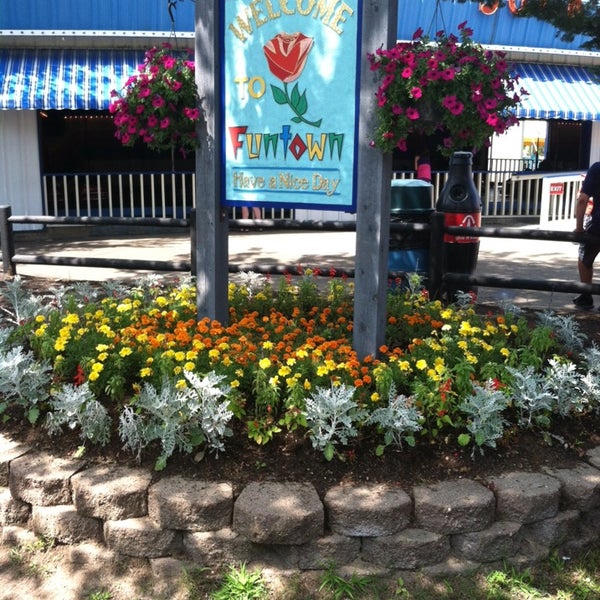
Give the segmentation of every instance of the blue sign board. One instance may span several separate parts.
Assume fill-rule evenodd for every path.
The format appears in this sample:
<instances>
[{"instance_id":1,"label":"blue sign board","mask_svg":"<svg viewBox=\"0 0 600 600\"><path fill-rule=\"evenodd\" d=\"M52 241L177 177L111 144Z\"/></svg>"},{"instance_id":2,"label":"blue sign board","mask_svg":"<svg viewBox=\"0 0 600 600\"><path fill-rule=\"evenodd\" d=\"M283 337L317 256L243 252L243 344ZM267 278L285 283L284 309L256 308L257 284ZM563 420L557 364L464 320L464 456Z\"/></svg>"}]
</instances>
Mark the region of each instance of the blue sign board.
<instances>
[{"instance_id":1,"label":"blue sign board","mask_svg":"<svg viewBox=\"0 0 600 600\"><path fill-rule=\"evenodd\" d=\"M224 204L229 205L249 205L287 207L307 207L355 211L355 198L357 139L359 108L358 92L359 82L361 0L337 0L302 2L287 0L227 0L224 4L224 96L223 100Z\"/></svg>"}]
</instances>

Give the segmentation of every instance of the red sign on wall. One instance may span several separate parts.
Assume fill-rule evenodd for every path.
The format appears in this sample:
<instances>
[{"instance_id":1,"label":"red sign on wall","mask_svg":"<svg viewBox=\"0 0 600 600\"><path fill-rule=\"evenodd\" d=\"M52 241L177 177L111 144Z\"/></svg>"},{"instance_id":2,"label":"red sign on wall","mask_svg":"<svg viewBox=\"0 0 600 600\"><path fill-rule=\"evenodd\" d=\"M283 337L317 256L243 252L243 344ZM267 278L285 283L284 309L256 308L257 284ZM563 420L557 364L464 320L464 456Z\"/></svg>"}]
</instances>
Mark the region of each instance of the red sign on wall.
<instances>
[{"instance_id":1,"label":"red sign on wall","mask_svg":"<svg viewBox=\"0 0 600 600\"><path fill-rule=\"evenodd\" d=\"M562 183L551 183L550 186L550 195L563 195L564 191L564 183L560 182Z\"/></svg>"}]
</instances>

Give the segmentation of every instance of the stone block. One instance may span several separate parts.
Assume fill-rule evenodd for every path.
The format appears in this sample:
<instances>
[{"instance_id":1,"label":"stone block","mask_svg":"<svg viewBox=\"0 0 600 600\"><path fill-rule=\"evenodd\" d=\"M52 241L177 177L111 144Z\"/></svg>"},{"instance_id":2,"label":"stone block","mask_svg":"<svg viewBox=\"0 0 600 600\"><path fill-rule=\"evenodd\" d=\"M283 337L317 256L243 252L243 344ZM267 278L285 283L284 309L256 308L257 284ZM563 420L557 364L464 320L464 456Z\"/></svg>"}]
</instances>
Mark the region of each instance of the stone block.
<instances>
[{"instance_id":1,"label":"stone block","mask_svg":"<svg viewBox=\"0 0 600 600\"><path fill-rule=\"evenodd\" d=\"M522 531L525 538L539 544L549 547L554 547L562 543L579 524L580 515L579 511L572 510L562 511L553 517L528 524L523 527Z\"/></svg>"},{"instance_id":2,"label":"stone block","mask_svg":"<svg viewBox=\"0 0 600 600\"><path fill-rule=\"evenodd\" d=\"M560 483L554 478L544 474L527 472L513 472L502 476L489 479L489 485L494 491L497 500L496 517L498 521L511 521L521 523L529 523L550 518L556 515L559 509L560 491Z\"/></svg>"},{"instance_id":3,"label":"stone block","mask_svg":"<svg viewBox=\"0 0 600 600\"><path fill-rule=\"evenodd\" d=\"M104 526L104 539L108 548L125 555L134 557L155 558L171 555L179 548L181 537L177 531L162 529L147 517L114 521L105 521Z\"/></svg>"},{"instance_id":4,"label":"stone block","mask_svg":"<svg viewBox=\"0 0 600 600\"><path fill-rule=\"evenodd\" d=\"M256 482L244 488L234 505L233 529L251 541L259 543L293 545L306 543L322 536L324 529L324 508L313 485L300 483Z\"/></svg>"},{"instance_id":5,"label":"stone block","mask_svg":"<svg viewBox=\"0 0 600 600\"><path fill-rule=\"evenodd\" d=\"M0 529L1 536L0 541L2 544L11 545L19 545L32 544L37 541L38 538L32 530L16 525L7 525Z\"/></svg>"},{"instance_id":6,"label":"stone block","mask_svg":"<svg viewBox=\"0 0 600 600\"><path fill-rule=\"evenodd\" d=\"M412 517L412 502L408 494L401 489L383 484L353 486L341 485L329 489L325 495L324 502L328 527L331 531L346 536L360 536L374 537L384 535L391 535L400 531L409 525Z\"/></svg>"},{"instance_id":7,"label":"stone block","mask_svg":"<svg viewBox=\"0 0 600 600\"><path fill-rule=\"evenodd\" d=\"M72 478L73 502L78 512L85 516L99 518L106 521L116 521L146 516L148 511L147 502L147 494L151 481L152 475L148 470L114 465L98 465L90 468L77 474Z\"/></svg>"},{"instance_id":8,"label":"stone block","mask_svg":"<svg viewBox=\"0 0 600 600\"><path fill-rule=\"evenodd\" d=\"M228 483L211 482L188 479L178 476L164 477L149 488L148 499L148 516L163 528L200 531L214 531L231 526L233 509L233 486Z\"/></svg>"},{"instance_id":9,"label":"stone block","mask_svg":"<svg viewBox=\"0 0 600 600\"><path fill-rule=\"evenodd\" d=\"M33 505L32 510L32 526L35 533L65 544L72 544L89 540L102 541L102 523L97 519L85 517L77 513L72 505L40 506Z\"/></svg>"},{"instance_id":10,"label":"stone block","mask_svg":"<svg viewBox=\"0 0 600 600\"><path fill-rule=\"evenodd\" d=\"M7 487L9 484L9 466L11 461L29 452L30 447L13 440L4 434L0 434L0 487Z\"/></svg>"},{"instance_id":11,"label":"stone block","mask_svg":"<svg viewBox=\"0 0 600 600\"><path fill-rule=\"evenodd\" d=\"M586 452L585 457L588 463L598 469L600 469L600 446L590 449Z\"/></svg>"},{"instance_id":12,"label":"stone block","mask_svg":"<svg viewBox=\"0 0 600 600\"><path fill-rule=\"evenodd\" d=\"M46 454L36 453L34 454L26 454L10 462L9 486L13 497L33 505L46 506L67 504L71 502L71 495L70 478L85 466L85 461L57 458Z\"/></svg>"},{"instance_id":13,"label":"stone block","mask_svg":"<svg viewBox=\"0 0 600 600\"><path fill-rule=\"evenodd\" d=\"M351 564L359 558L361 546L361 542L359 538L355 537L350 537L333 533L332 535L324 536L299 547L298 568L305 570L323 569L327 567L328 563L332 563L336 565L344 565Z\"/></svg>"},{"instance_id":14,"label":"stone block","mask_svg":"<svg viewBox=\"0 0 600 600\"><path fill-rule=\"evenodd\" d=\"M440 533L449 534L482 530L494 521L495 498L492 492L481 484L469 479L460 479L424 486L416 486L413 490L414 510L417 527Z\"/></svg>"},{"instance_id":15,"label":"stone block","mask_svg":"<svg viewBox=\"0 0 600 600\"><path fill-rule=\"evenodd\" d=\"M442 562L448 557L450 550L450 545L448 536L420 529L408 528L394 535L371 538L364 538L362 544L361 559L370 563L396 569L418 569L428 565L432 565Z\"/></svg>"},{"instance_id":16,"label":"stone block","mask_svg":"<svg viewBox=\"0 0 600 600\"><path fill-rule=\"evenodd\" d=\"M451 545L456 554L465 558L478 561L484 563L502 559L515 555L518 551L521 543L521 523L499 521L484 530L467 533L458 534L451 536Z\"/></svg>"},{"instance_id":17,"label":"stone block","mask_svg":"<svg viewBox=\"0 0 600 600\"><path fill-rule=\"evenodd\" d=\"M561 482L561 496L567 508L575 509L583 511L589 511L600 506L600 471L591 465L583 463L571 469L545 469L550 476L555 477Z\"/></svg>"},{"instance_id":18,"label":"stone block","mask_svg":"<svg viewBox=\"0 0 600 600\"><path fill-rule=\"evenodd\" d=\"M254 544L235 532L230 528L225 528L219 531L203 532L183 532L183 551L194 563L202 565L210 565L213 570L233 564L252 561Z\"/></svg>"},{"instance_id":19,"label":"stone block","mask_svg":"<svg viewBox=\"0 0 600 600\"><path fill-rule=\"evenodd\" d=\"M13 497L8 487L0 487L0 526L16 524L25 524L28 520L31 513L31 509L30 505Z\"/></svg>"}]
</instances>

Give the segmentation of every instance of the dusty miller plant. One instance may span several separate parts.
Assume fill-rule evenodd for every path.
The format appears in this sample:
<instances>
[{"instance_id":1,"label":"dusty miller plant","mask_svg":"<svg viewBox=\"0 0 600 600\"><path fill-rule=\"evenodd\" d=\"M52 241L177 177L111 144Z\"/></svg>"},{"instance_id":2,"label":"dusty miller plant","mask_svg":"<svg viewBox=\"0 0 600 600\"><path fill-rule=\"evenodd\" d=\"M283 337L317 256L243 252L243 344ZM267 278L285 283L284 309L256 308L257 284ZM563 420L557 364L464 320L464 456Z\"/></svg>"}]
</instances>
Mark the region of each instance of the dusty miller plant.
<instances>
[{"instance_id":1,"label":"dusty miller plant","mask_svg":"<svg viewBox=\"0 0 600 600\"><path fill-rule=\"evenodd\" d=\"M513 378L511 389L511 400L519 415L518 425L523 428L530 428L535 424L545 428L550 425L549 415L553 408L553 396L545 373L536 372L532 366L528 366L525 370L521 371L510 367L507 369Z\"/></svg>"},{"instance_id":2,"label":"dusty miller plant","mask_svg":"<svg viewBox=\"0 0 600 600\"><path fill-rule=\"evenodd\" d=\"M395 386L392 382L389 392L388 404L374 410L368 419L366 423L374 425L384 433L384 444L377 447L376 454L380 457L387 446L392 445L402 448L403 439L410 446L415 446L415 439L413 434L421 429L420 421L422 417L421 413L412 405L411 399L401 394L397 396Z\"/></svg>"},{"instance_id":3,"label":"dusty miller plant","mask_svg":"<svg viewBox=\"0 0 600 600\"><path fill-rule=\"evenodd\" d=\"M23 408L30 423L36 423L39 417L40 410L38 405L47 399L51 381L51 366L45 362L40 362L35 359L32 352L25 352L21 346L0 352L0 415L4 414L8 407L14 404ZM3 420L7 420L6 414Z\"/></svg>"},{"instance_id":4,"label":"dusty miller plant","mask_svg":"<svg viewBox=\"0 0 600 600\"><path fill-rule=\"evenodd\" d=\"M586 335L581 332L580 325L574 318L573 315L559 315L546 311L538 315L538 322L543 326L548 326L554 333L556 337L567 350L571 352L578 353L582 352L588 339Z\"/></svg>"},{"instance_id":5,"label":"dusty miller plant","mask_svg":"<svg viewBox=\"0 0 600 600\"><path fill-rule=\"evenodd\" d=\"M467 426L468 434L461 434L458 439L460 445L467 446L472 440L475 445L472 453L473 457L477 446L482 455L484 445L496 449L496 441L503 436L505 426L507 422L503 415L508 403L508 399L504 393L497 388L492 380L488 380L484 386L478 385L473 385L473 393L458 406L459 410L467 416Z\"/></svg>"},{"instance_id":6,"label":"dusty miller plant","mask_svg":"<svg viewBox=\"0 0 600 600\"><path fill-rule=\"evenodd\" d=\"M550 359L546 370L547 380L547 385L553 397L553 411L564 417L574 412L581 413L586 409L588 402L583 388L582 377L578 371L575 364L569 361L565 362L554 359Z\"/></svg>"},{"instance_id":7,"label":"dusty miller plant","mask_svg":"<svg viewBox=\"0 0 600 600\"><path fill-rule=\"evenodd\" d=\"M70 429L80 428L80 435L83 439L102 446L109 442L111 433L111 421L106 409L101 403L97 401L87 382L79 386L67 384L51 396L49 400L50 410L46 417L45 425L51 435L62 432L62 428L66 425Z\"/></svg>"},{"instance_id":8,"label":"dusty miller plant","mask_svg":"<svg viewBox=\"0 0 600 600\"><path fill-rule=\"evenodd\" d=\"M21 278L17 276L10 280L3 281L3 286L2 295L7 305L0 305L0 313L4 314L1 320L17 326L28 320L35 318L35 316L48 312L49 308L46 301L50 296L45 297L33 294L25 287Z\"/></svg>"},{"instance_id":9,"label":"dusty miller plant","mask_svg":"<svg viewBox=\"0 0 600 600\"><path fill-rule=\"evenodd\" d=\"M357 424L367 416L367 411L361 409L353 399L355 388L343 385L328 388L318 387L306 401L305 416L313 447L322 451L327 460L331 460L335 453L335 445L339 444L346 445L349 439L358 435Z\"/></svg>"},{"instance_id":10,"label":"dusty miller plant","mask_svg":"<svg viewBox=\"0 0 600 600\"><path fill-rule=\"evenodd\" d=\"M582 376L580 382L583 394L587 400L591 409L597 412L600 411L600 348L594 344L590 347L585 349L582 354L582 367L585 371Z\"/></svg>"},{"instance_id":11,"label":"dusty miller plant","mask_svg":"<svg viewBox=\"0 0 600 600\"><path fill-rule=\"evenodd\" d=\"M227 396L229 388L221 384L224 377L211 372L202 379L190 372L184 370L184 375L190 386L179 390L173 380L165 380L160 390L149 384L145 385L138 396L132 402L132 406L125 407L120 417L119 434L125 448L131 450L139 458L143 449L153 441L160 441L161 453L155 464L156 471L164 469L169 458L176 449L189 454L196 448L206 446L217 454L224 449L223 437L231 437L232 431L226 426L233 414L228 408Z\"/></svg>"}]
</instances>

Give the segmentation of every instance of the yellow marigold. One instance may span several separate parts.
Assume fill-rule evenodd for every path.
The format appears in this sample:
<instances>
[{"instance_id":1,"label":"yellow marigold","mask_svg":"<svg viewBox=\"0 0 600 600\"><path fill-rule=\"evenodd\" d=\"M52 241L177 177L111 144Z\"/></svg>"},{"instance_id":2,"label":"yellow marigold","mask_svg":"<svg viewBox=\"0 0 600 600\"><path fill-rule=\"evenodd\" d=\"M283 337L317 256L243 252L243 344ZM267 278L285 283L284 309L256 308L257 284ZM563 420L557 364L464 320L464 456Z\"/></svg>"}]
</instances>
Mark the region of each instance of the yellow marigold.
<instances>
[{"instance_id":1,"label":"yellow marigold","mask_svg":"<svg viewBox=\"0 0 600 600\"><path fill-rule=\"evenodd\" d=\"M232 362L231 358L227 355L225 355L221 360L222 364L226 366L230 366L232 363Z\"/></svg>"},{"instance_id":2,"label":"yellow marigold","mask_svg":"<svg viewBox=\"0 0 600 600\"><path fill-rule=\"evenodd\" d=\"M169 302L168 301L164 296L157 296L157 298L155 300L156 305L162 308L168 305Z\"/></svg>"},{"instance_id":3,"label":"yellow marigold","mask_svg":"<svg viewBox=\"0 0 600 600\"><path fill-rule=\"evenodd\" d=\"M67 340L63 338L57 338L54 345L54 349L59 352L65 351Z\"/></svg>"},{"instance_id":4,"label":"yellow marigold","mask_svg":"<svg viewBox=\"0 0 600 600\"><path fill-rule=\"evenodd\" d=\"M505 357L509 357L510 355L510 351L508 348L504 347L503 346L500 350L500 353Z\"/></svg>"},{"instance_id":5,"label":"yellow marigold","mask_svg":"<svg viewBox=\"0 0 600 600\"><path fill-rule=\"evenodd\" d=\"M119 351L119 355L124 358L125 357L131 355L133 351L132 350L130 347L124 347Z\"/></svg>"},{"instance_id":6,"label":"yellow marigold","mask_svg":"<svg viewBox=\"0 0 600 600\"><path fill-rule=\"evenodd\" d=\"M380 396L379 393L375 392L371 394L370 398L372 402L377 402L380 400Z\"/></svg>"},{"instance_id":7,"label":"yellow marigold","mask_svg":"<svg viewBox=\"0 0 600 600\"><path fill-rule=\"evenodd\" d=\"M140 377L144 378L149 377L151 376L153 372L151 368L147 367L145 367L140 370Z\"/></svg>"},{"instance_id":8,"label":"yellow marigold","mask_svg":"<svg viewBox=\"0 0 600 600\"><path fill-rule=\"evenodd\" d=\"M176 361L181 362L185 360L185 352L181 351L177 351L176 353L175 351L174 357Z\"/></svg>"},{"instance_id":9,"label":"yellow marigold","mask_svg":"<svg viewBox=\"0 0 600 600\"><path fill-rule=\"evenodd\" d=\"M427 368L427 364L426 360L422 359L420 359L416 362L415 367L420 370L424 370Z\"/></svg>"},{"instance_id":10,"label":"yellow marigold","mask_svg":"<svg viewBox=\"0 0 600 600\"><path fill-rule=\"evenodd\" d=\"M244 373L242 369L236 369L235 374L238 377L243 377Z\"/></svg>"},{"instance_id":11,"label":"yellow marigold","mask_svg":"<svg viewBox=\"0 0 600 600\"><path fill-rule=\"evenodd\" d=\"M269 380L269 384L272 386L270 387L276 387L280 384L279 383L280 380L278 375L274 375L276 376L272 376Z\"/></svg>"},{"instance_id":12,"label":"yellow marigold","mask_svg":"<svg viewBox=\"0 0 600 600\"><path fill-rule=\"evenodd\" d=\"M78 324L80 320L78 315L74 313L68 313L62 320L62 322L69 324Z\"/></svg>"},{"instance_id":13,"label":"yellow marigold","mask_svg":"<svg viewBox=\"0 0 600 600\"><path fill-rule=\"evenodd\" d=\"M96 362L92 364L91 371L94 372L99 373L104 369L104 365L103 364L99 362Z\"/></svg>"},{"instance_id":14,"label":"yellow marigold","mask_svg":"<svg viewBox=\"0 0 600 600\"><path fill-rule=\"evenodd\" d=\"M272 342L270 341L264 341L262 345L263 349L269 350L273 349L274 346Z\"/></svg>"},{"instance_id":15,"label":"yellow marigold","mask_svg":"<svg viewBox=\"0 0 600 600\"><path fill-rule=\"evenodd\" d=\"M177 375L181 374L183 370L181 366L178 365L173 368L173 372L176 376Z\"/></svg>"},{"instance_id":16,"label":"yellow marigold","mask_svg":"<svg viewBox=\"0 0 600 600\"><path fill-rule=\"evenodd\" d=\"M271 362L269 358L261 358L259 362L259 367L264 370L268 369L271 365Z\"/></svg>"},{"instance_id":17,"label":"yellow marigold","mask_svg":"<svg viewBox=\"0 0 600 600\"><path fill-rule=\"evenodd\" d=\"M191 361L196 360L198 355L197 351L193 350L188 350L185 355L185 357L186 359Z\"/></svg>"},{"instance_id":18,"label":"yellow marigold","mask_svg":"<svg viewBox=\"0 0 600 600\"><path fill-rule=\"evenodd\" d=\"M281 366L278 371L278 373L281 377L285 377L291 373L291 368L288 366Z\"/></svg>"},{"instance_id":19,"label":"yellow marigold","mask_svg":"<svg viewBox=\"0 0 600 600\"><path fill-rule=\"evenodd\" d=\"M310 390L312 386L311 385L310 381L307 379L305 379L303 385L304 389L309 390Z\"/></svg>"},{"instance_id":20,"label":"yellow marigold","mask_svg":"<svg viewBox=\"0 0 600 600\"><path fill-rule=\"evenodd\" d=\"M237 388L241 385L240 384L239 380L235 379L231 382L230 386L233 388Z\"/></svg>"},{"instance_id":21,"label":"yellow marigold","mask_svg":"<svg viewBox=\"0 0 600 600\"><path fill-rule=\"evenodd\" d=\"M398 367L399 365L400 370L406 372L406 371L410 371L410 364L408 361L404 360L398 362Z\"/></svg>"},{"instance_id":22,"label":"yellow marigold","mask_svg":"<svg viewBox=\"0 0 600 600\"><path fill-rule=\"evenodd\" d=\"M88 377L88 380L94 382L92 381L96 381L99 377L99 373L95 372L91 372Z\"/></svg>"},{"instance_id":23,"label":"yellow marigold","mask_svg":"<svg viewBox=\"0 0 600 600\"><path fill-rule=\"evenodd\" d=\"M291 357L287 359L286 362L287 365L292 366L296 364L296 359L292 357Z\"/></svg>"},{"instance_id":24,"label":"yellow marigold","mask_svg":"<svg viewBox=\"0 0 600 600\"><path fill-rule=\"evenodd\" d=\"M45 316L43 315L36 315L35 320L35 322L39 323L43 323L45 320Z\"/></svg>"},{"instance_id":25,"label":"yellow marigold","mask_svg":"<svg viewBox=\"0 0 600 600\"><path fill-rule=\"evenodd\" d=\"M186 362L184 365L184 369L191 372L194 371L196 365L192 362Z\"/></svg>"},{"instance_id":26,"label":"yellow marigold","mask_svg":"<svg viewBox=\"0 0 600 600\"><path fill-rule=\"evenodd\" d=\"M468 345L466 341L462 340L458 342L457 345L461 350L466 351L468 347Z\"/></svg>"},{"instance_id":27,"label":"yellow marigold","mask_svg":"<svg viewBox=\"0 0 600 600\"><path fill-rule=\"evenodd\" d=\"M304 358L308 357L308 352L304 349L300 348L296 353L296 356L299 358Z\"/></svg>"},{"instance_id":28,"label":"yellow marigold","mask_svg":"<svg viewBox=\"0 0 600 600\"><path fill-rule=\"evenodd\" d=\"M108 353L106 352L102 352L97 356L97 360L101 362L105 361L108 357Z\"/></svg>"},{"instance_id":29,"label":"yellow marigold","mask_svg":"<svg viewBox=\"0 0 600 600\"><path fill-rule=\"evenodd\" d=\"M96 346L96 350L99 352L104 352L108 350L109 350L109 346L106 344L99 344Z\"/></svg>"},{"instance_id":30,"label":"yellow marigold","mask_svg":"<svg viewBox=\"0 0 600 600\"><path fill-rule=\"evenodd\" d=\"M519 330L518 326L514 324L513 323L510 327L510 328L513 333L517 333Z\"/></svg>"},{"instance_id":31,"label":"yellow marigold","mask_svg":"<svg viewBox=\"0 0 600 600\"><path fill-rule=\"evenodd\" d=\"M220 354L220 352L218 349L214 348L213 348L209 350L208 355L211 360L215 360L219 358Z\"/></svg>"},{"instance_id":32,"label":"yellow marigold","mask_svg":"<svg viewBox=\"0 0 600 600\"><path fill-rule=\"evenodd\" d=\"M47 331L48 325L49 324L45 323L37 329L34 331L36 337L42 337L45 333Z\"/></svg>"},{"instance_id":33,"label":"yellow marigold","mask_svg":"<svg viewBox=\"0 0 600 600\"><path fill-rule=\"evenodd\" d=\"M472 364L477 364L478 362L478 358L474 355L471 353L467 353L466 356L467 363L468 362Z\"/></svg>"},{"instance_id":34,"label":"yellow marigold","mask_svg":"<svg viewBox=\"0 0 600 600\"><path fill-rule=\"evenodd\" d=\"M117 312L121 313L124 312L131 311L133 307L132 307L131 303L128 303L126 299L125 301L117 306Z\"/></svg>"},{"instance_id":35,"label":"yellow marigold","mask_svg":"<svg viewBox=\"0 0 600 600\"><path fill-rule=\"evenodd\" d=\"M180 390L184 389L187 387L186 380L184 379L178 379L176 382L175 387Z\"/></svg>"}]
</instances>

